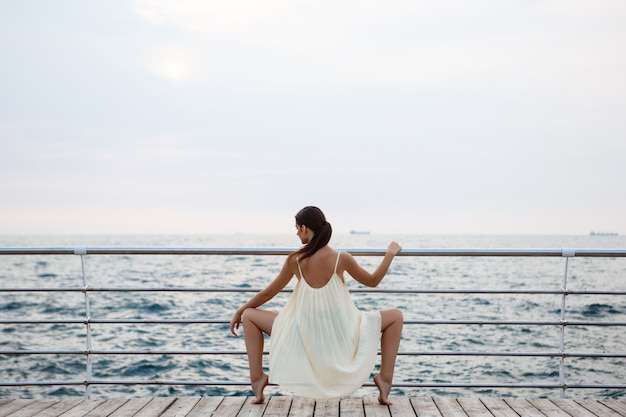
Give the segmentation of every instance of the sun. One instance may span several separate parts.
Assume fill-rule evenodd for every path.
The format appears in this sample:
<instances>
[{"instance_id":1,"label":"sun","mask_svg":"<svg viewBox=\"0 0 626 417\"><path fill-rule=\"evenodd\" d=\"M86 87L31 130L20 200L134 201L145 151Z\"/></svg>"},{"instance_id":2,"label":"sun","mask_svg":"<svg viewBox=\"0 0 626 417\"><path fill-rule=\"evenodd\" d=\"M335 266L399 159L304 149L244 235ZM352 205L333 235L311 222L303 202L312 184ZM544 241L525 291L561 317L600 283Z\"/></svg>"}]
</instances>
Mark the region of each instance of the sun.
<instances>
[{"instance_id":1,"label":"sun","mask_svg":"<svg viewBox=\"0 0 626 417\"><path fill-rule=\"evenodd\" d=\"M167 61L163 64L160 72L163 77L173 80L182 80L186 78L187 73L186 68L183 62L175 60L170 60L172 61Z\"/></svg>"}]
</instances>

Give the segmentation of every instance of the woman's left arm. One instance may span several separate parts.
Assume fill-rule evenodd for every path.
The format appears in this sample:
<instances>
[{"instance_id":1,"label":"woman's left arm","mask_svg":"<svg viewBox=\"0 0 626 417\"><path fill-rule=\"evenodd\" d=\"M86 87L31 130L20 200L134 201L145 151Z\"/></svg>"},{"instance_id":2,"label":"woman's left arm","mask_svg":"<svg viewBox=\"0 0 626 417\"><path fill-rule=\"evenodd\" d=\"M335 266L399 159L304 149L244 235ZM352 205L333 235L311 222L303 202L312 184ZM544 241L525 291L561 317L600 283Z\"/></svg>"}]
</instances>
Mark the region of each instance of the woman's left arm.
<instances>
[{"instance_id":1,"label":"woman's left arm","mask_svg":"<svg viewBox=\"0 0 626 417\"><path fill-rule=\"evenodd\" d=\"M389 244L386 252L381 262L374 272L370 273L359 265L352 255L348 254L345 258L344 264L345 266L345 270L356 280L362 284L371 287L376 287L382 280L387 272L390 265L395 256L403 249L398 243L394 241Z\"/></svg>"}]
</instances>

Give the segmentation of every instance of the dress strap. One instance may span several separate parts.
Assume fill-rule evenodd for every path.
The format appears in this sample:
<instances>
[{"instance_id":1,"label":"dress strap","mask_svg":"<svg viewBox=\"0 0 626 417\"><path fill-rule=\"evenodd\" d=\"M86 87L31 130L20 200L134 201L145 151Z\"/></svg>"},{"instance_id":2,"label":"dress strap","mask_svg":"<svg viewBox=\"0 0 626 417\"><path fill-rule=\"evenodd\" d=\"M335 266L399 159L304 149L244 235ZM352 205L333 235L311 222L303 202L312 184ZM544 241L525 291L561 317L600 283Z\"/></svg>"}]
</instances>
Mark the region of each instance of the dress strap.
<instances>
[{"instance_id":1,"label":"dress strap","mask_svg":"<svg viewBox=\"0 0 626 417\"><path fill-rule=\"evenodd\" d=\"M340 255L341 255L341 253L339 250L338 253L335 266L334 271L334 273L336 273Z\"/></svg>"},{"instance_id":2,"label":"dress strap","mask_svg":"<svg viewBox=\"0 0 626 417\"><path fill-rule=\"evenodd\" d=\"M301 278L303 278L303 274L301 269L299 261L299 257L297 256L296 255L296 260L298 268L300 275Z\"/></svg>"}]
</instances>

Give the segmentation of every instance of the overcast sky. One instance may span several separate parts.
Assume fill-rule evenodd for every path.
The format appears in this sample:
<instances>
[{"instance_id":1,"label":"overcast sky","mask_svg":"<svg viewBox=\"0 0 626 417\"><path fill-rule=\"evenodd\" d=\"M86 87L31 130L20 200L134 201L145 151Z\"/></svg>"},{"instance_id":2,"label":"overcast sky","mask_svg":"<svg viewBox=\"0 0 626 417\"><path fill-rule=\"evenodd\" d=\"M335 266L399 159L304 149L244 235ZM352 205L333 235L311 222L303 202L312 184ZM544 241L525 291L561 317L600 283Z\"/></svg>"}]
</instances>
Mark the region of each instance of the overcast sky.
<instances>
[{"instance_id":1,"label":"overcast sky","mask_svg":"<svg viewBox=\"0 0 626 417\"><path fill-rule=\"evenodd\" d=\"M143 0L71 1L28 0L0 2L0 233L292 233L294 214L305 205L321 206L338 233L360 228L374 233L475 234L586 234L593 230L626 232L626 2L603 0L440 0L331 1L321 0Z\"/></svg>"}]
</instances>

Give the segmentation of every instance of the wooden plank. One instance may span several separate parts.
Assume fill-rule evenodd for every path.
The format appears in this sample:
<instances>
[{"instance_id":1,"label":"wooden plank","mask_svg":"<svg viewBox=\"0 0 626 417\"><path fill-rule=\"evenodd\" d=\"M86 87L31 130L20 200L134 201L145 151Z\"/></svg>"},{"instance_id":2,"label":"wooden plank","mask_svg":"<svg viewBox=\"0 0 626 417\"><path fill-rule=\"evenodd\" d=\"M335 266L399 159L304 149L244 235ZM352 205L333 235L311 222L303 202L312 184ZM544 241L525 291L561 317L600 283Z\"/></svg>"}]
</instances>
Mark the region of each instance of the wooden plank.
<instances>
[{"instance_id":1,"label":"wooden plank","mask_svg":"<svg viewBox=\"0 0 626 417\"><path fill-rule=\"evenodd\" d=\"M532 404L539 410L548 417L571 417L571 416L555 404L548 399L529 399L528 401Z\"/></svg>"},{"instance_id":2,"label":"wooden plank","mask_svg":"<svg viewBox=\"0 0 626 417\"><path fill-rule=\"evenodd\" d=\"M310 398L304 397L293 397L292 403L289 412L289 417L309 417L313 415L315 408L315 400Z\"/></svg>"},{"instance_id":3,"label":"wooden plank","mask_svg":"<svg viewBox=\"0 0 626 417\"><path fill-rule=\"evenodd\" d=\"M153 417L158 416L162 413L174 402L174 398L168 397L156 397L151 399L148 403L135 414L134 417Z\"/></svg>"},{"instance_id":4,"label":"wooden plank","mask_svg":"<svg viewBox=\"0 0 626 417\"><path fill-rule=\"evenodd\" d=\"M288 415L293 399L289 396L273 396L266 401L267 405L263 414L263 416L272 417L285 417Z\"/></svg>"},{"instance_id":5,"label":"wooden plank","mask_svg":"<svg viewBox=\"0 0 626 417\"><path fill-rule=\"evenodd\" d=\"M439 410L444 417L466 417L467 415L463 410L459 403L453 398L435 398L434 400Z\"/></svg>"},{"instance_id":6,"label":"wooden plank","mask_svg":"<svg viewBox=\"0 0 626 417\"><path fill-rule=\"evenodd\" d=\"M494 416L501 417L519 417L518 413L512 410L507 403L503 400L499 398L484 398L480 400L489 410Z\"/></svg>"},{"instance_id":7,"label":"wooden plank","mask_svg":"<svg viewBox=\"0 0 626 417\"><path fill-rule=\"evenodd\" d=\"M389 407L390 414L394 417L415 417L416 415L412 405L408 397L395 397L392 399L392 403Z\"/></svg>"},{"instance_id":8,"label":"wooden plank","mask_svg":"<svg viewBox=\"0 0 626 417\"><path fill-rule=\"evenodd\" d=\"M29 417L38 415L42 411L52 406L60 400L35 400L29 402L25 407L21 408L15 412L10 414L11 417Z\"/></svg>"},{"instance_id":9,"label":"wooden plank","mask_svg":"<svg viewBox=\"0 0 626 417\"><path fill-rule=\"evenodd\" d=\"M81 417L83 416L104 402L103 400L82 400L79 404L65 412L59 415L63 417Z\"/></svg>"},{"instance_id":10,"label":"wooden plank","mask_svg":"<svg viewBox=\"0 0 626 417\"><path fill-rule=\"evenodd\" d=\"M200 401L200 397L178 397L174 399L176 400L158 417L181 417L186 416L193 407Z\"/></svg>"},{"instance_id":11,"label":"wooden plank","mask_svg":"<svg viewBox=\"0 0 626 417\"><path fill-rule=\"evenodd\" d=\"M66 399L62 400L50 407L46 409L41 411L36 417L57 417L71 409L77 406L85 400L80 399L76 398L74 399Z\"/></svg>"},{"instance_id":12,"label":"wooden plank","mask_svg":"<svg viewBox=\"0 0 626 417\"><path fill-rule=\"evenodd\" d=\"M596 415L575 402L571 400L561 399L552 399L551 401L560 408L566 412L573 417L596 417Z\"/></svg>"},{"instance_id":13,"label":"wooden plank","mask_svg":"<svg viewBox=\"0 0 626 417\"><path fill-rule=\"evenodd\" d=\"M268 403L269 403L270 399L266 397L267 398L265 402L260 404L253 404L255 397L251 396L247 398L238 414L238 417L261 417L263 416Z\"/></svg>"},{"instance_id":14,"label":"wooden plank","mask_svg":"<svg viewBox=\"0 0 626 417\"><path fill-rule=\"evenodd\" d=\"M316 400L315 405L314 413L315 417L335 417L339 416L339 399L324 399L322 400Z\"/></svg>"},{"instance_id":15,"label":"wooden plank","mask_svg":"<svg viewBox=\"0 0 626 417\"><path fill-rule=\"evenodd\" d=\"M243 396L230 396L228 397L224 397L222 402L218 406L213 415L221 417L236 417L239 412L242 408L247 398Z\"/></svg>"},{"instance_id":16,"label":"wooden plank","mask_svg":"<svg viewBox=\"0 0 626 417\"><path fill-rule=\"evenodd\" d=\"M626 416L626 400L616 400L608 399L606 400L601 400L600 402L607 407L619 413L623 416Z\"/></svg>"},{"instance_id":17,"label":"wooden plank","mask_svg":"<svg viewBox=\"0 0 626 417\"><path fill-rule=\"evenodd\" d=\"M362 399L358 398L342 398L339 403L339 413L341 417L365 417L364 404Z\"/></svg>"},{"instance_id":18,"label":"wooden plank","mask_svg":"<svg viewBox=\"0 0 626 417\"><path fill-rule=\"evenodd\" d=\"M31 401L32 400L16 399L6 404L1 408L0 409L0 417L3 417L8 415L22 408L27 406Z\"/></svg>"},{"instance_id":19,"label":"wooden plank","mask_svg":"<svg viewBox=\"0 0 626 417\"><path fill-rule=\"evenodd\" d=\"M486 406L477 398L459 398L458 402L466 414L471 417L493 417L492 413L488 410Z\"/></svg>"},{"instance_id":20,"label":"wooden plank","mask_svg":"<svg viewBox=\"0 0 626 417\"><path fill-rule=\"evenodd\" d=\"M108 416L114 412L126 403L129 399L110 399L105 401L92 410L86 414L85 413L85 417L95 417Z\"/></svg>"},{"instance_id":21,"label":"wooden plank","mask_svg":"<svg viewBox=\"0 0 626 417\"><path fill-rule=\"evenodd\" d=\"M200 417L211 416L221 403L224 399L224 397L202 397L198 403L194 407L185 417Z\"/></svg>"},{"instance_id":22,"label":"wooden plank","mask_svg":"<svg viewBox=\"0 0 626 417\"><path fill-rule=\"evenodd\" d=\"M599 416L606 417L622 417L621 414L613 410L599 402L595 400L573 400L577 403L588 410L595 414Z\"/></svg>"},{"instance_id":23,"label":"wooden plank","mask_svg":"<svg viewBox=\"0 0 626 417\"><path fill-rule=\"evenodd\" d=\"M507 404L522 417L545 417L545 415L539 411L539 410L526 400L522 399L503 399Z\"/></svg>"},{"instance_id":24,"label":"wooden plank","mask_svg":"<svg viewBox=\"0 0 626 417\"><path fill-rule=\"evenodd\" d=\"M410 400L415 412L418 417L441 417L442 415L436 405L432 398L428 398L412 397Z\"/></svg>"},{"instance_id":25,"label":"wooden plank","mask_svg":"<svg viewBox=\"0 0 626 417\"><path fill-rule=\"evenodd\" d=\"M378 401L378 399L374 397L363 397L363 403L366 417L391 417L389 406L385 405L381 405Z\"/></svg>"},{"instance_id":26,"label":"wooden plank","mask_svg":"<svg viewBox=\"0 0 626 417\"><path fill-rule=\"evenodd\" d=\"M107 417L124 417L133 416L147 404L151 399L149 398L135 398L128 401L109 416Z\"/></svg>"}]
</instances>

